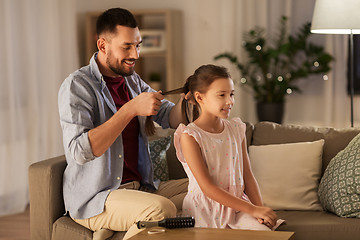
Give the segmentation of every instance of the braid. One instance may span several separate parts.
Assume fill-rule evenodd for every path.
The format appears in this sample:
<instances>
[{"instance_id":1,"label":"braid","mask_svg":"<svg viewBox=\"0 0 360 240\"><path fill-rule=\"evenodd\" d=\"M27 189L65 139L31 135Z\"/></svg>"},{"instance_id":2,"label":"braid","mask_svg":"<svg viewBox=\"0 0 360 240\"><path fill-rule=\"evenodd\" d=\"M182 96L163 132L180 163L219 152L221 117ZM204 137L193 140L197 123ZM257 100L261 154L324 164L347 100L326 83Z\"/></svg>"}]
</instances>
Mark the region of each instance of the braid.
<instances>
[{"instance_id":1,"label":"braid","mask_svg":"<svg viewBox=\"0 0 360 240\"><path fill-rule=\"evenodd\" d=\"M196 81L196 77L195 74L188 77L185 84L183 88L185 94L189 92L191 93L191 96L189 100L194 102L196 103L196 107L192 104L188 104L188 100L183 100L181 110L184 121L185 119L187 124L194 121L198 118L199 114L199 108L197 103L194 97L193 96L193 89L194 81Z\"/></svg>"}]
</instances>

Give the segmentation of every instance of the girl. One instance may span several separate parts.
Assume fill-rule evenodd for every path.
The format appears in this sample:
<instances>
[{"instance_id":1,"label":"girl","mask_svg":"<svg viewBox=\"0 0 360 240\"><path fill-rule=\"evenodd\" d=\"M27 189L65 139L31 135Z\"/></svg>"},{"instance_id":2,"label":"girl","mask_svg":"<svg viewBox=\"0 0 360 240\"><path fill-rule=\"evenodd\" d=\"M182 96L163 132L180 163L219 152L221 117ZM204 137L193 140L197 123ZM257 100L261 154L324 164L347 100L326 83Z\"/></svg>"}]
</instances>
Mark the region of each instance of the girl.
<instances>
[{"instance_id":1,"label":"girl","mask_svg":"<svg viewBox=\"0 0 360 240\"><path fill-rule=\"evenodd\" d=\"M282 222L270 208L264 207L258 186L251 169L247 151L245 132L245 124L238 118L227 120L234 102L234 89L233 82L226 68L212 65L203 65L196 70L194 74L187 79L184 92L190 91L192 96L190 100L195 102L200 116L194 116L194 121L186 126L181 124L176 131L174 137L174 142L178 159L183 165L189 179L188 192L183 203L183 215L190 215L195 217L195 227L224 228L249 229L256 230L267 230L274 229Z\"/></svg>"}]
</instances>

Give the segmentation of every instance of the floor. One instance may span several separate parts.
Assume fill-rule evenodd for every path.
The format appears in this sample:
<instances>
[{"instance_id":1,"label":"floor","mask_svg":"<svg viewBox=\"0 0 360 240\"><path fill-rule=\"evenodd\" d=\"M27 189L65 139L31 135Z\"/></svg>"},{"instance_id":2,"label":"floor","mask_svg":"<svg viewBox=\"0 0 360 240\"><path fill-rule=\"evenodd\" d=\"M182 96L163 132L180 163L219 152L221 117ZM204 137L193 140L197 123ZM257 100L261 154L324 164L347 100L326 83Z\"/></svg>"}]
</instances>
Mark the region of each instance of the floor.
<instances>
[{"instance_id":1,"label":"floor","mask_svg":"<svg viewBox=\"0 0 360 240\"><path fill-rule=\"evenodd\" d=\"M24 213L23 213L12 215L1 217L0 218L0 240L30 240L30 224L29 209L28 207Z\"/></svg>"}]
</instances>

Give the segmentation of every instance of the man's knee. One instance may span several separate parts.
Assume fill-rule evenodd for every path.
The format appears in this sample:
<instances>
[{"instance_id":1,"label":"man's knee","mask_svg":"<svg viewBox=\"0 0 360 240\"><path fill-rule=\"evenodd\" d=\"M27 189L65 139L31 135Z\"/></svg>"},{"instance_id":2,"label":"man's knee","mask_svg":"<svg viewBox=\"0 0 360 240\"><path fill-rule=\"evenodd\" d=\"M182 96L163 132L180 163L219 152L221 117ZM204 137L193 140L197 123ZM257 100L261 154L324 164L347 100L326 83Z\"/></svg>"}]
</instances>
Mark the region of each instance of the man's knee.
<instances>
[{"instance_id":1,"label":"man's knee","mask_svg":"<svg viewBox=\"0 0 360 240\"><path fill-rule=\"evenodd\" d=\"M158 204L157 207L163 211L164 217L175 217L177 210L177 209L174 203L170 200L164 197L161 197L157 203Z\"/></svg>"},{"instance_id":2,"label":"man's knee","mask_svg":"<svg viewBox=\"0 0 360 240\"><path fill-rule=\"evenodd\" d=\"M151 211L149 211L149 215L147 216L148 220L160 220L164 218L175 217L177 212L177 209L174 203L170 200L164 197L159 196L159 198L155 199L157 200L153 202Z\"/></svg>"}]
</instances>

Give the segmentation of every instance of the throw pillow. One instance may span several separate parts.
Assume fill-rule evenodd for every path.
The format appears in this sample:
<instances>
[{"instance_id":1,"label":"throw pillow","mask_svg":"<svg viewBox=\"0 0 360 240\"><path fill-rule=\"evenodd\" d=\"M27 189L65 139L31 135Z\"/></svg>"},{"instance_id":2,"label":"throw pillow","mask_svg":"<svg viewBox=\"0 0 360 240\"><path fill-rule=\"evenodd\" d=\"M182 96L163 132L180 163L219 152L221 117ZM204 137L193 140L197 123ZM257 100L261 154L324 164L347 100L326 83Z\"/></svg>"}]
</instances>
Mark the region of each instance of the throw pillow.
<instances>
[{"instance_id":1,"label":"throw pillow","mask_svg":"<svg viewBox=\"0 0 360 240\"><path fill-rule=\"evenodd\" d=\"M317 194L318 187L321 173L321 167L324 139L312 142L308 142L254 146L249 146L249 153L251 165L254 175L259 185L263 200L265 205L275 210L322 210Z\"/></svg>"},{"instance_id":2,"label":"throw pillow","mask_svg":"<svg viewBox=\"0 0 360 240\"><path fill-rule=\"evenodd\" d=\"M160 179L158 180L164 181L169 180L169 174L167 162L166 157L166 152L169 148L171 143L171 136L166 137L155 140L149 142L150 154L150 158L152 162L154 171L154 179Z\"/></svg>"},{"instance_id":3,"label":"throw pillow","mask_svg":"<svg viewBox=\"0 0 360 240\"><path fill-rule=\"evenodd\" d=\"M319 196L321 203L325 210L332 212L341 217L355 217L360 218L360 133L348 144L348 146L337 154L330 162L324 173L319 186Z\"/></svg>"}]
</instances>

